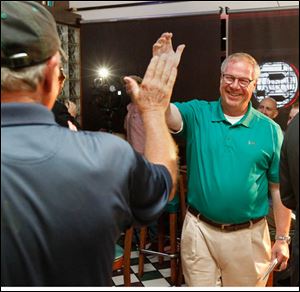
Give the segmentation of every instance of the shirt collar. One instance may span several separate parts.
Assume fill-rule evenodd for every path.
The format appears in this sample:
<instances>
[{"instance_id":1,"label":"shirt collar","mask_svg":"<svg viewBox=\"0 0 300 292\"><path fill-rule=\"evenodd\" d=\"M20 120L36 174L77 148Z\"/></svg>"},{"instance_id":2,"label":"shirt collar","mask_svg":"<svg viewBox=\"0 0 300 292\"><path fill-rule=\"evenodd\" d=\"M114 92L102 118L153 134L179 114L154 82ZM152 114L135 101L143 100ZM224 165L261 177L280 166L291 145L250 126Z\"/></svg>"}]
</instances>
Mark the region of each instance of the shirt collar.
<instances>
[{"instance_id":1,"label":"shirt collar","mask_svg":"<svg viewBox=\"0 0 300 292\"><path fill-rule=\"evenodd\" d=\"M44 106L40 104L34 103L1 103L1 126L19 125L48 124L55 124L54 114L50 111Z\"/></svg>"},{"instance_id":2,"label":"shirt collar","mask_svg":"<svg viewBox=\"0 0 300 292\"><path fill-rule=\"evenodd\" d=\"M218 122L222 121L224 122L228 122L224 115L221 104L221 98L219 98L218 102L216 102L214 107L212 109L212 117L211 121L214 122ZM254 116L253 113L253 109L251 101L250 100L246 114L244 116L236 125L240 125L239 124L246 126L244 127L251 127L251 121L252 121Z\"/></svg>"}]
</instances>

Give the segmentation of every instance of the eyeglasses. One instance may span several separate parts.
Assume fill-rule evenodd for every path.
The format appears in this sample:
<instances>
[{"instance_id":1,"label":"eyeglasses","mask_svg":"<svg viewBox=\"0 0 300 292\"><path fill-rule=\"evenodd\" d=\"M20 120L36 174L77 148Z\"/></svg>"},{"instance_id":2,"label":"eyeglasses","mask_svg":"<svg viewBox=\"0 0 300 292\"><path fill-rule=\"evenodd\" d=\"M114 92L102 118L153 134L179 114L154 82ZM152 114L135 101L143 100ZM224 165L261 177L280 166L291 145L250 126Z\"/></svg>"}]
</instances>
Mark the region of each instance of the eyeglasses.
<instances>
[{"instance_id":1,"label":"eyeglasses","mask_svg":"<svg viewBox=\"0 0 300 292\"><path fill-rule=\"evenodd\" d=\"M251 82L255 80L251 80L246 78L238 78L229 74L223 74L222 72L222 77L224 81L226 84L230 84L234 83L237 78L238 82L238 83L240 87L244 88L248 87Z\"/></svg>"}]
</instances>

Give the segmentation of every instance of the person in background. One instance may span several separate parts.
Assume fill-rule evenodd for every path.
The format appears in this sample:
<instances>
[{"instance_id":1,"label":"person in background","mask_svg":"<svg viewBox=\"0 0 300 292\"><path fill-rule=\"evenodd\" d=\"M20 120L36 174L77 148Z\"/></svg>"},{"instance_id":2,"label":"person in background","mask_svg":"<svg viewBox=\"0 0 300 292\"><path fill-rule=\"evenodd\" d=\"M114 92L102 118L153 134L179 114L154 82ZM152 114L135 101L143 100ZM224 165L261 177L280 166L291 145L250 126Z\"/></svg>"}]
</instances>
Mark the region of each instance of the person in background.
<instances>
[{"instance_id":1,"label":"person in background","mask_svg":"<svg viewBox=\"0 0 300 292\"><path fill-rule=\"evenodd\" d=\"M265 97L260 103L257 109L259 111L273 120L278 116L277 103L275 99L269 97ZM291 275L290 262L289 262L286 270L273 273L272 286L289 286L290 282ZM276 229L272 199L271 195L269 193L269 212L267 216L268 227L269 227L271 241L273 242L275 241ZM294 220L292 215L291 225L289 234L292 235L294 231ZM292 108L290 112L294 113ZM291 252L291 247L290 250Z\"/></svg>"},{"instance_id":2,"label":"person in background","mask_svg":"<svg viewBox=\"0 0 300 292\"><path fill-rule=\"evenodd\" d=\"M1 232L1 286L110 286L116 242L124 230L135 223L146 224L155 220L162 212L168 200L174 196L175 184L177 176L177 148L166 126L165 113L168 106L177 74L177 68L184 46L179 46L176 55L152 57L140 87L130 77L125 77L125 81L134 93L135 99L142 116L146 135L145 156L139 154L125 141L113 135L105 133L82 131L74 132L62 127L57 127L51 109L59 92L60 42L53 16L39 3L32 1L1 1L1 138Z\"/></svg>"},{"instance_id":3,"label":"person in background","mask_svg":"<svg viewBox=\"0 0 300 292\"><path fill-rule=\"evenodd\" d=\"M53 112L55 117L55 121L60 125L64 127L68 127L70 129L74 131L81 129L80 125L75 118L70 112L69 108L62 102L57 99L56 99L52 109L52 113ZM66 78L66 76L64 72L63 67L60 67L60 72L58 80L59 82L59 94L62 92Z\"/></svg>"},{"instance_id":4,"label":"person in background","mask_svg":"<svg viewBox=\"0 0 300 292\"><path fill-rule=\"evenodd\" d=\"M296 220L295 233L292 242L292 267L291 286L299 286L299 112L290 123L286 130L284 139L283 144L281 149L280 164L280 192L282 203L288 208L296 212Z\"/></svg>"},{"instance_id":5,"label":"person in background","mask_svg":"<svg viewBox=\"0 0 300 292\"><path fill-rule=\"evenodd\" d=\"M257 110L264 114L273 120L277 117L279 112L278 112L276 100L270 97L264 97L266 98L262 99L258 106Z\"/></svg>"},{"instance_id":6,"label":"person in background","mask_svg":"<svg viewBox=\"0 0 300 292\"><path fill-rule=\"evenodd\" d=\"M129 87L125 85L125 89L128 96L130 97L131 101L127 106L127 113L124 120L124 127L126 131L126 137L127 141L131 144L134 149L141 154L144 155L145 141L145 134L144 130L143 121L137 105L134 103L132 94ZM142 78L136 75L130 75L130 77L136 81L139 86L142 82Z\"/></svg>"},{"instance_id":7,"label":"person in background","mask_svg":"<svg viewBox=\"0 0 300 292\"><path fill-rule=\"evenodd\" d=\"M264 286L268 280L262 277L271 262L277 257L279 270L286 269L289 256L288 238L291 214L290 210L281 204L279 189L279 157L283 136L280 126L253 108L250 101L260 73L260 68L253 57L245 53L236 53L227 57L221 65L220 84L220 100L210 102L199 100L170 104L166 114L167 123L170 130L183 136L187 142L187 197L188 209L183 226L181 242L181 255L184 278L188 286ZM172 33L164 33L153 47L153 56L173 55ZM272 248L267 222L265 217L268 213L268 186L272 195L276 225L276 240Z\"/></svg>"},{"instance_id":8,"label":"person in background","mask_svg":"<svg viewBox=\"0 0 300 292\"><path fill-rule=\"evenodd\" d=\"M289 114L287 122L287 125L289 125L289 124L292 120L297 114L299 111L299 103L298 101L294 103L291 108Z\"/></svg>"},{"instance_id":9,"label":"person in background","mask_svg":"<svg viewBox=\"0 0 300 292\"><path fill-rule=\"evenodd\" d=\"M144 155L145 149L145 133L142 116L137 105L134 101L134 97L130 87L125 83L124 85L126 93L131 101L127 106L128 111L125 117L124 122L124 127L126 131L126 139L130 145L131 144L134 149L142 155ZM148 226L149 234L149 240L151 243L151 247L147 247L150 249L156 249L157 242L152 245L157 239L157 221ZM142 82L142 77L135 75L129 75L129 77L136 81L139 86L140 86ZM134 228L135 233L136 243L139 242L139 235L137 234L138 228Z\"/></svg>"},{"instance_id":10,"label":"person in background","mask_svg":"<svg viewBox=\"0 0 300 292\"><path fill-rule=\"evenodd\" d=\"M69 99L64 102L67 108L69 113L70 113L70 115L76 119L78 114L78 112L76 102L70 99Z\"/></svg>"},{"instance_id":11,"label":"person in background","mask_svg":"<svg viewBox=\"0 0 300 292\"><path fill-rule=\"evenodd\" d=\"M266 98L262 99L257 108L258 111L262 113L266 116L273 120L278 116L278 113L277 104L276 100L270 97L264 97ZM274 243L275 238L276 228L273 210L272 201L271 195L269 195L269 212L267 216L267 219L270 233L271 239Z\"/></svg>"}]
</instances>

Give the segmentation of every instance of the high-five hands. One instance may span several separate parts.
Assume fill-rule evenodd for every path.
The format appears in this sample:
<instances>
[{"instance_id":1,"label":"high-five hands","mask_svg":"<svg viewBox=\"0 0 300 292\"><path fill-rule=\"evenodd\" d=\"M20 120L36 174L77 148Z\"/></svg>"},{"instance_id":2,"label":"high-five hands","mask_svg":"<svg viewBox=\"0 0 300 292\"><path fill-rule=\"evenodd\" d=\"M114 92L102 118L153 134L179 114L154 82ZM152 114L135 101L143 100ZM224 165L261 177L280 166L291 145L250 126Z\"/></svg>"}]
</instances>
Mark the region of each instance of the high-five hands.
<instances>
[{"instance_id":1,"label":"high-five hands","mask_svg":"<svg viewBox=\"0 0 300 292\"><path fill-rule=\"evenodd\" d=\"M139 87L135 80L125 76L124 80L132 93L134 102L137 104L141 113L148 111L161 110L166 111L169 105L177 74L177 70L185 45L179 45L176 50L176 52L174 52L171 41L172 35L171 33L164 33L153 46L153 56L147 69L142 82Z\"/></svg>"},{"instance_id":2,"label":"high-five hands","mask_svg":"<svg viewBox=\"0 0 300 292\"><path fill-rule=\"evenodd\" d=\"M176 54L173 48L172 42L172 38L173 34L168 32L166 32L161 35L161 36L156 42L153 46L152 50L153 56L159 56L163 54L165 54L173 56L177 54L178 50L183 50L184 46L184 45L181 45L177 47ZM180 56L179 58L174 57L174 66L178 66L180 60Z\"/></svg>"}]
</instances>

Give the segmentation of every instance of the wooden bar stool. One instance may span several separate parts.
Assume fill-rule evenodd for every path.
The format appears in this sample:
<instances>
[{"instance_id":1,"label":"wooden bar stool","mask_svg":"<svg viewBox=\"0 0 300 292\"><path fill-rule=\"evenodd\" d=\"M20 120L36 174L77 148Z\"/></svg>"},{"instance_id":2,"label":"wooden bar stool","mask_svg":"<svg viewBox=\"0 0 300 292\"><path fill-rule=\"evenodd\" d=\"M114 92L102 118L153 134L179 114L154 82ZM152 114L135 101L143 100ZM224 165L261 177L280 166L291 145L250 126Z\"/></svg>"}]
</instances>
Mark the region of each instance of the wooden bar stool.
<instances>
[{"instance_id":1,"label":"wooden bar stool","mask_svg":"<svg viewBox=\"0 0 300 292\"><path fill-rule=\"evenodd\" d=\"M115 259L113 263L113 271L123 268L124 286L131 286L130 271L130 259L132 243L133 231L133 227L131 227L126 230L125 235L124 243L124 247L123 249L120 245L116 244L115 251Z\"/></svg>"},{"instance_id":2,"label":"wooden bar stool","mask_svg":"<svg viewBox=\"0 0 300 292\"><path fill-rule=\"evenodd\" d=\"M138 275L142 278L144 271L144 259L146 254L151 254L159 256L159 263L162 264L163 262L163 257L170 257L171 281L174 286L177 282L178 262L179 251L178 253L177 228L177 224L179 208L179 198L178 193L172 201L168 202L165 212L161 216L158 221L158 250L145 249L148 232L148 227L142 227L140 233L139 256L139 260ZM169 239L170 245L170 249L167 253L164 249L165 235L164 221L167 214L169 221L169 232L170 234Z\"/></svg>"}]
</instances>

